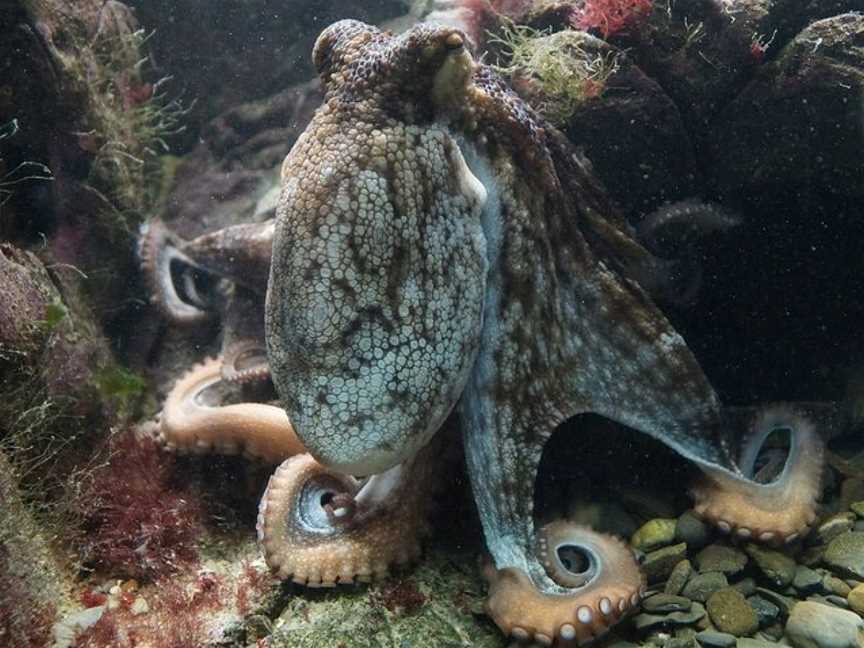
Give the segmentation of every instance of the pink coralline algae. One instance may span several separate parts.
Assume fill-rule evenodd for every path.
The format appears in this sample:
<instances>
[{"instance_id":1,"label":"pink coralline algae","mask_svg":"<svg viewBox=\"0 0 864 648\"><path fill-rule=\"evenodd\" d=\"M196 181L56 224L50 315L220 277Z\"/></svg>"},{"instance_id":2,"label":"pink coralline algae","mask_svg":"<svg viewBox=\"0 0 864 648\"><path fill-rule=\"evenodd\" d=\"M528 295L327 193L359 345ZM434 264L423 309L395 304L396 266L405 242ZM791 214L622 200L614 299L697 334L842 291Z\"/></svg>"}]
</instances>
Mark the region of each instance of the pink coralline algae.
<instances>
[{"instance_id":1,"label":"pink coralline algae","mask_svg":"<svg viewBox=\"0 0 864 648\"><path fill-rule=\"evenodd\" d=\"M596 30L606 38L636 25L650 14L652 7L652 0L586 0L575 12L572 21L573 27L583 30Z\"/></svg>"}]
</instances>

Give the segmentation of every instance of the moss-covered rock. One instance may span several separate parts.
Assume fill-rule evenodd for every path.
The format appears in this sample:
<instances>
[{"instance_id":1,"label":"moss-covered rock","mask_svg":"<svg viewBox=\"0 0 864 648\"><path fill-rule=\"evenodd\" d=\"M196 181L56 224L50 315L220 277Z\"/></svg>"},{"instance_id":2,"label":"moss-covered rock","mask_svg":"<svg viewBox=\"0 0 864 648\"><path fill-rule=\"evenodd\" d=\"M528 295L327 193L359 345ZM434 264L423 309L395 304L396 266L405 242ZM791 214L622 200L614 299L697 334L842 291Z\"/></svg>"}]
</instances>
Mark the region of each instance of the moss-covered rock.
<instances>
[{"instance_id":1,"label":"moss-covered rock","mask_svg":"<svg viewBox=\"0 0 864 648\"><path fill-rule=\"evenodd\" d=\"M322 646L339 646L343 648L366 648L371 645L386 648L437 648L448 647L501 648L508 643L500 632L482 612L485 588L481 581L473 559L467 555L455 556L432 554L419 566L408 574L371 585L319 591L294 589L275 625L267 643L274 648L318 648Z\"/></svg>"},{"instance_id":2,"label":"moss-covered rock","mask_svg":"<svg viewBox=\"0 0 864 648\"><path fill-rule=\"evenodd\" d=\"M706 603L708 614L718 630L738 637L754 634L759 627L758 619L755 611L742 594L733 588L726 588L716 592L709 597Z\"/></svg>"}]
</instances>

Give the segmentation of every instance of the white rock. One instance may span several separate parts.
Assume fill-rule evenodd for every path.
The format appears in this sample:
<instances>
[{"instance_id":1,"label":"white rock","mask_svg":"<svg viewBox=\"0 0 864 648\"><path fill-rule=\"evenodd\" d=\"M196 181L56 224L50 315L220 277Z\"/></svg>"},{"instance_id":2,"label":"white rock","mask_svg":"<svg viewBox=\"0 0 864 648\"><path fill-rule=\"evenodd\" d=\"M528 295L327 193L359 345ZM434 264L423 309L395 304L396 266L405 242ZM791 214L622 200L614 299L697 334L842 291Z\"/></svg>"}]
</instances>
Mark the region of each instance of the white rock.
<instances>
[{"instance_id":1,"label":"white rock","mask_svg":"<svg viewBox=\"0 0 864 648\"><path fill-rule=\"evenodd\" d=\"M795 604L790 613L788 622L785 629L789 641L797 648L864 648L864 619L852 612L812 601L805 601Z\"/></svg>"},{"instance_id":2,"label":"white rock","mask_svg":"<svg viewBox=\"0 0 864 648\"><path fill-rule=\"evenodd\" d=\"M68 648L73 645L76 634L94 625L101 617L105 610L105 606L96 606L68 615L63 619L54 624L53 628L54 644L54 648Z\"/></svg>"},{"instance_id":3,"label":"white rock","mask_svg":"<svg viewBox=\"0 0 864 648\"><path fill-rule=\"evenodd\" d=\"M149 605L147 601L144 597L139 596L135 598L135 599L130 608L130 612L134 615L138 615L143 614L149 612Z\"/></svg>"}]
</instances>

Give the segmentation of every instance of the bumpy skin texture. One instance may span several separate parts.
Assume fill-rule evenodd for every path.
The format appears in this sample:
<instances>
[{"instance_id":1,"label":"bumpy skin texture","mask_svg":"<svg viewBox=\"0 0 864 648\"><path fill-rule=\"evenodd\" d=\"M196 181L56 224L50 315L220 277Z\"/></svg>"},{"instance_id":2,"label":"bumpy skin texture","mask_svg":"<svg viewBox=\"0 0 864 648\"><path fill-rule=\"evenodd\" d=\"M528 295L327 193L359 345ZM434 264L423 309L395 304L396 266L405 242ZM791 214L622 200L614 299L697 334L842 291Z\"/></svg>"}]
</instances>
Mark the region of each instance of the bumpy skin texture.
<instances>
[{"instance_id":1,"label":"bumpy skin texture","mask_svg":"<svg viewBox=\"0 0 864 648\"><path fill-rule=\"evenodd\" d=\"M313 55L323 83L325 102L285 161L266 307L266 339L274 382L299 436L315 457L330 468L360 475L385 471L413 456L455 407L462 422L468 469L494 567L485 570L491 584L488 611L505 633L539 642L586 641L603 633L640 598L641 580L629 553L574 527L536 535L532 517L535 476L544 443L559 423L581 412L595 412L655 437L712 473L741 486L741 505L747 507L747 483L731 458L717 398L684 342L634 279L651 260L631 238L583 159L558 132L540 120L491 70L474 62L459 30L422 24L398 38L356 21L341 21L322 32ZM589 557L590 570L572 577L536 548L556 537L553 553L570 547Z\"/></svg>"},{"instance_id":2,"label":"bumpy skin texture","mask_svg":"<svg viewBox=\"0 0 864 648\"><path fill-rule=\"evenodd\" d=\"M157 438L167 449L181 453L243 454L247 458L280 465L271 480L260 504L259 533L266 560L274 572L310 586L327 586L384 576L392 565L408 563L419 555L421 537L427 532L430 495L441 481L438 471L445 465L437 451L420 453L398 469L362 484L352 477L326 470L306 452L283 409L262 401L223 403L226 384L251 383L262 383L271 376L264 348L264 289L269 269L273 222L232 226L184 242L157 219L144 226L138 249L152 301L169 320L180 325L192 324L219 312L223 326L222 355L193 366L175 382L164 402L156 431ZM203 280L211 292L203 295L197 285Z\"/></svg>"}]
</instances>

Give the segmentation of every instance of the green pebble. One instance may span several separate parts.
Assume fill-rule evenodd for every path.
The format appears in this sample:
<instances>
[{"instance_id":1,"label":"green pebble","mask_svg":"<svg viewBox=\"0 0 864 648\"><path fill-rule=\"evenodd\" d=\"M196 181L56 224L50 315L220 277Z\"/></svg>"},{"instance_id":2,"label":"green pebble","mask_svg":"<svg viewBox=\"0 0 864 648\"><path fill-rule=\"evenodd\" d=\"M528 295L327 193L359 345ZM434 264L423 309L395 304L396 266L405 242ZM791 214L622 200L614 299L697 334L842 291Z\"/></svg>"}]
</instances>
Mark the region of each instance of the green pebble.
<instances>
[{"instance_id":1,"label":"green pebble","mask_svg":"<svg viewBox=\"0 0 864 648\"><path fill-rule=\"evenodd\" d=\"M700 573L711 572L720 572L730 575L736 574L743 570L748 561L747 555L733 547L715 544L711 544L704 548L696 555L695 560L697 568Z\"/></svg>"},{"instance_id":2,"label":"green pebble","mask_svg":"<svg viewBox=\"0 0 864 648\"><path fill-rule=\"evenodd\" d=\"M656 582L666 579L671 573L676 565L686 558L687 546L685 543L681 543L651 552L647 554L641 566L646 575L649 582Z\"/></svg>"},{"instance_id":3,"label":"green pebble","mask_svg":"<svg viewBox=\"0 0 864 648\"><path fill-rule=\"evenodd\" d=\"M719 572L710 572L703 574L699 574L692 576L682 591L682 595L694 601L704 602L715 592L728 587L728 581L725 575Z\"/></svg>"},{"instance_id":4,"label":"green pebble","mask_svg":"<svg viewBox=\"0 0 864 648\"><path fill-rule=\"evenodd\" d=\"M706 607L711 620L719 631L728 633L737 637L750 635L756 632L759 626L757 614L741 593L731 588L727 588L718 591L711 595L706 603Z\"/></svg>"},{"instance_id":5,"label":"green pebble","mask_svg":"<svg viewBox=\"0 0 864 648\"><path fill-rule=\"evenodd\" d=\"M676 519L655 518L642 525L633 535L630 542L634 548L641 551L648 552L672 544L675 538Z\"/></svg>"},{"instance_id":6,"label":"green pebble","mask_svg":"<svg viewBox=\"0 0 864 648\"><path fill-rule=\"evenodd\" d=\"M748 544L745 548L746 552L756 563L760 570L775 586L783 588L791 584L794 578L797 566L794 560L783 553L753 544Z\"/></svg>"},{"instance_id":7,"label":"green pebble","mask_svg":"<svg viewBox=\"0 0 864 648\"><path fill-rule=\"evenodd\" d=\"M692 566L689 560L681 560L674 568L669 576L664 588L664 593L672 595L680 595L692 574L693 570Z\"/></svg>"},{"instance_id":8,"label":"green pebble","mask_svg":"<svg viewBox=\"0 0 864 648\"><path fill-rule=\"evenodd\" d=\"M852 530L855 520L855 514L850 512L843 512L831 516L817 527L814 532L816 538L819 544L827 544L832 540L842 534Z\"/></svg>"},{"instance_id":9,"label":"green pebble","mask_svg":"<svg viewBox=\"0 0 864 648\"><path fill-rule=\"evenodd\" d=\"M835 538L828 544L823 557L825 563L845 576L856 578L864 578L864 532L847 532Z\"/></svg>"}]
</instances>

